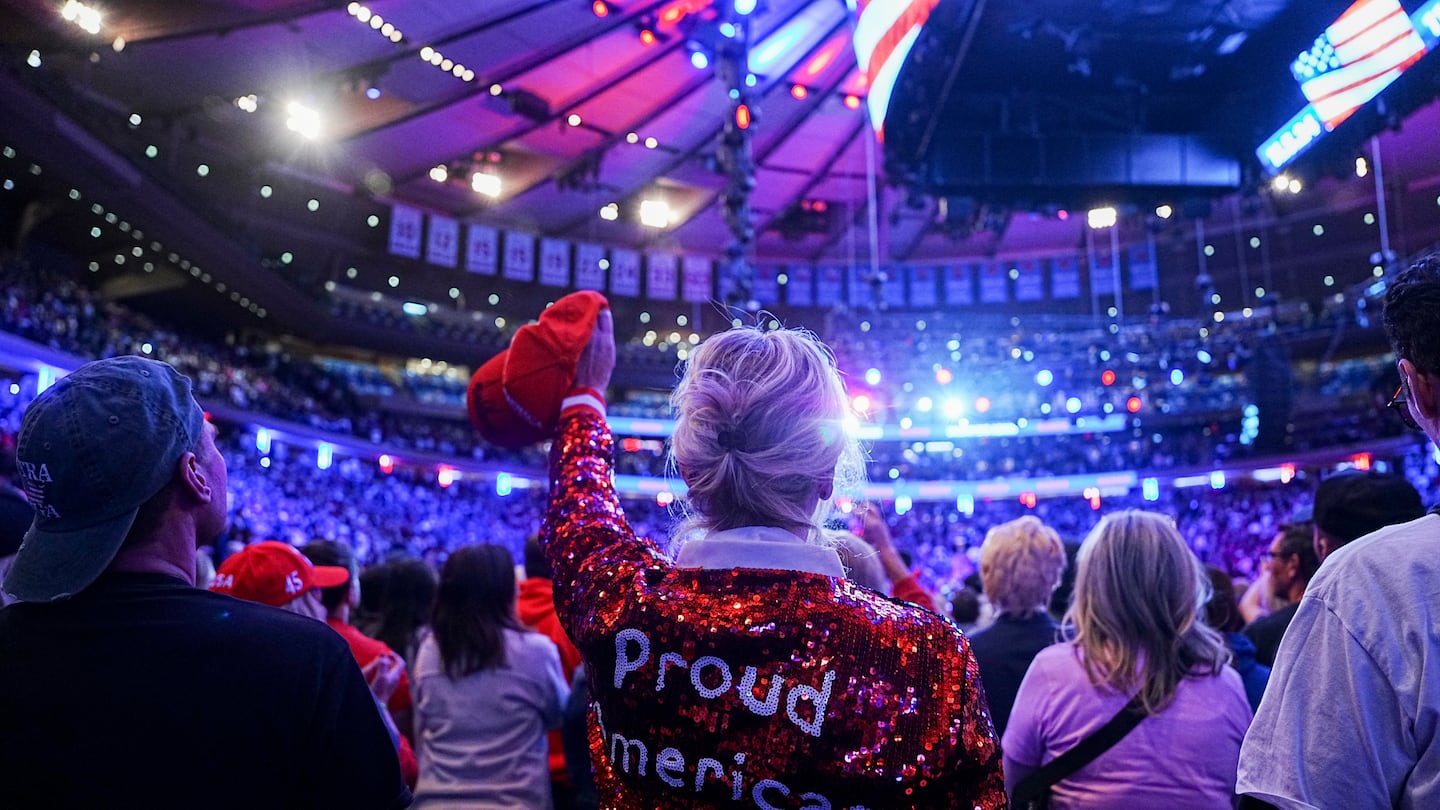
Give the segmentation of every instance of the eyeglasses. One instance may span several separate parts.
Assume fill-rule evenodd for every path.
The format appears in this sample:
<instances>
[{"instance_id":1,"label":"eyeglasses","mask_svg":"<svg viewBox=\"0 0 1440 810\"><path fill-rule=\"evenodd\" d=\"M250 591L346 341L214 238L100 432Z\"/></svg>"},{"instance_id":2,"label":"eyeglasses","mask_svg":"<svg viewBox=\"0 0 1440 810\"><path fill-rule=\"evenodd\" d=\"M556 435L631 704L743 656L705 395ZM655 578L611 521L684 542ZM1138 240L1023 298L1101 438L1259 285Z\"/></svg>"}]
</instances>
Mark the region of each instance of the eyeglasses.
<instances>
[{"instance_id":1,"label":"eyeglasses","mask_svg":"<svg viewBox=\"0 0 1440 810\"><path fill-rule=\"evenodd\" d=\"M1398 413L1403 423L1411 430L1419 430L1420 428L1409 409L1406 387L1403 382L1387 405L1387 408Z\"/></svg>"},{"instance_id":2,"label":"eyeglasses","mask_svg":"<svg viewBox=\"0 0 1440 810\"><path fill-rule=\"evenodd\" d=\"M1261 558L1266 560L1271 561L1288 557L1296 554L1298 552L1279 552L1268 550L1260 553Z\"/></svg>"}]
</instances>

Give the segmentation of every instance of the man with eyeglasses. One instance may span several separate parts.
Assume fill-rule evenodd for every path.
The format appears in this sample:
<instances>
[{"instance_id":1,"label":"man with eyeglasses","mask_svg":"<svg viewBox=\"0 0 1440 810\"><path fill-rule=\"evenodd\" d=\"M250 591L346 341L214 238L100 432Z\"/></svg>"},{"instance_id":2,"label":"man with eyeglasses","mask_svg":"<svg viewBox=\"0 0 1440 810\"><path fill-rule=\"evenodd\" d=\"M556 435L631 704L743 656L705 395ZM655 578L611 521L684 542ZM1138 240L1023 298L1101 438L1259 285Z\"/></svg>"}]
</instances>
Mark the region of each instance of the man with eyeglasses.
<instances>
[{"instance_id":1,"label":"man with eyeglasses","mask_svg":"<svg viewBox=\"0 0 1440 810\"><path fill-rule=\"evenodd\" d=\"M1241 751L1237 791L1283 808L1376 807L1419 808L1440 807L1440 627L1440 515L1433 513L1370 533L1329 555L1306 591L1280 647L1269 685ZM1402 376L1406 412L1432 441L1440 441L1440 256L1432 256L1397 275L1388 285L1383 321Z\"/></svg>"},{"instance_id":2,"label":"man with eyeglasses","mask_svg":"<svg viewBox=\"0 0 1440 810\"><path fill-rule=\"evenodd\" d=\"M1273 666L1279 645L1299 606L1301 598L1319 566L1313 547L1311 523L1305 522L1284 524L1265 554L1272 596L1287 601L1286 606L1254 621L1244 628L1243 633L1256 646L1256 661L1267 666Z\"/></svg>"}]
</instances>

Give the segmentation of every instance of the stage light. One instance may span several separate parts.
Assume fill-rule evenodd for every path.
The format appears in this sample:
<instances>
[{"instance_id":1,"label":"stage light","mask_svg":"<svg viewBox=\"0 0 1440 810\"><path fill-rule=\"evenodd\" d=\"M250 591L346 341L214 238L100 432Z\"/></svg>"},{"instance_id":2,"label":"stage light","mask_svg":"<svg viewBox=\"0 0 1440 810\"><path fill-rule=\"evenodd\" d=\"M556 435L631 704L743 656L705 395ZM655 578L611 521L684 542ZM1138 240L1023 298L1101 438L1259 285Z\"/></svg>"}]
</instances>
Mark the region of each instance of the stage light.
<instances>
[{"instance_id":1,"label":"stage light","mask_svg":"<svg viewBox=\"0 0 1440 810\"><path fill-rule=\"evenodd\" d=\"M1173 208L1169 205L1160 205L1155 210L1155 215L1161 219L1169 219L1173 214Z\"/></svg>"},{"instance_id":2,"label":"stage light","mask_svg":"<svg viewBox=\"0 0 1440 810\"><path fill-rule=\"evenodd\" d=\"M878 368L870 368L865 373L864 378L867 384L873 386L879 385L882 375Z\"/></svg>"},{"instance_id":3,"label":"stage light","mask_svg":"<svg viewBox=\"0 0 1440 810\"><path fill-rule=\"evenodd\" d=\"M739 104L736 109L735 116L736 126L742 130L746 130L750 125L752 118L750 108L745 104Z\"/></svg>"},{"instance_id":4,"label":"stage light","mask_svg":"<svg viewBox=\"0 0 1440 810\"><path fill-rule=\"evenodd\" d=\"M440 466L437 472L437 483L442 488L449 488L458 477L458 474L452 467Z\"/></svg>"},{"instance_id":5,"label":"stage light","mask_svg":"<svg viewBox=\"0 0 1440 810\"><path fill-rule=\"evenodd\" d=\"M1115 226L1118 220L1118 213L1114 207L1102 207L1089 210L1087 214L1087 220L1089 228L1097 230Z\"/></svg>"},{"instance_id":6,"label":"stage light","mask_svg":"<svg viewBox=\"0 0 1440 810\"><path fill-rule=\"evenodd\" d=\"M937 383L941 385L947 385L953 381L953 373L948 369L942 367L935 372L935 378Z\"/></svg>"},{"instance_id":7,"label":"stage light","mask_svg":"<svg viewBox=\"0 0 1440 810\"><path fill-rule=\"evenodd\" d=\"M975 410L979 413L988 413L992 405L991 400L987 397L981 396L976 399L975 404Z\"/></svg>"},{"instance_id":8,"label":"stage light","mask_svg":"<svg viewBox=\"0 0 1440 810\"><path fill-rule=\"evenodd\" d=\"M639 213L641 224L652 228L667 228L671 222L671 213L668 205L664 200L646 199L641 202Z\"/></svg>"},{"instance_id":9,"label":"stage light","mask_svg":"<svg viewBox=\"0 0 1440 810\"><path fill-rule=\"evenodd\" d=\"M438 165L429 169L429 176L434 182L443 183L448 180L448 167L442 165Z\"/></svg>"},{"instance_id":10,"label":"stage light","mask_svg":"<svg viewBox=\"0 0 1440 810\"><path fill-rule=\"evenodd\" d=\"M388 475L392 473L394 468L394 462L392 457L387 454L383 454L378 457L378 465L382 472Z\"/></svg>"},{"instance_id":11,"label":"stage light","mask_svg":"<svg viewBox=\"0 0 1440 810\"><path fill-rule=\"evenodd\" d=\"M272 438L270 432L264 428L256 429L255 438L255 446L257 451L264 455L268 455L271 449Z\"/></svg>"},{"instance_id":12,"label":"stage light","mask_svg":"<svg viewBox=\"0 0 1440 810\"><path fill-rule=\"evenodd\" d=\"M756 10L758 4L758 0L734 0L733 8L736 14L742 16L748 16Z\"/></svg>"},{"instance_id":13,"label":"stage light","mask_svg":"<svg viewBox=\"0 0 1440 810\"><path fill-rule=\"evenodd\" d=\"M607 221L614 221L618 219L619 214L618 205L615 203L609 203L601 208L599 214L601 218Z\"/></svg>"},{"instance_id":14,"label":"stage light","mask_svg":"<svg viewBox=\"0 0 1440 810\"><path fill-rule=\"evenodd\" d=\"M592 13L599 18L605 18L610 12L609 5L603 0L595 0L592 4Z\"/></svg>"},{"instance_id":15,"label":"stage light","mask_svg":"<svg viewBox=\"0 0 1440 810\"><path fill-rule=\"evenodd\" d=\"M645 138L644 143L645 147L649 149L654 149L658 147L658 141L654 136L650 136Z\"/></svg>"},{"instance_id":16,"label":"stage light","mask_svg":"<svg viewBox=\"0 0 1440 810\"><path fill-rule=\"evenodd\" d=\"M691 53L690 58L691 63L696 69L703 70L709 67L709 58L702 50L696 50Z\"/></svg>"},{"instance_id":17,"label":"stage light","mask_svg":"<svg viewBox=\"0 0 1440 810\"><path fill-rule=\"evenodd\" d=\"M313 140L319 135L321 127L321 120L318 112L298 102L291 101L286 107L287 115L286 127L307 139Z\"/></svg>"},{"instance_id":18,"label":"stage light","mask_svg":"<svg viewBox=\"0 0 1440 810\"><path fill-rule=\"evenodd\" d=\"M1126 406L1127 410L1131 413L1135 413L1139 412L1142 406L1142 401L1137 397L1133 396L1127 399Z\"/></svg>"},{"instance_id":19,"label":"stage light","mask_svg":"<svg viewBox=\"0 0 1440 810\"><path fill-rule=\"evenodd\" d=\"M572 113L567 118L567 124L572 127L577 127L581 125L582 119L580 115L576 113Z\"/></svg>"},{"instance_id":20,"label":"stage light","mask_svg":"<svg viewBox=\"0 0 1440 810\"><path fill-rule=\"evenodd\" d=\"M61 11L62 18L75 24L83 30L93 35L99 33L101 26L102 18L99 11L75 0L68 0Z\"/></svg>"},{"instance_id":21,"label":"stage light","mask_svg":"<svg viewBox=\"0 0 1440 810\"><path fill-rule=\"evenodd\" d=\"M852 408L858 413L863 414L868 413L871 406L871 400L867 395L861 394L854 397L852 401Z\"/></svg>"},{"instance_id":22,"label":"stage light","mask_svg":"<svg viewBox=\"0 0 1440 810\"><path fill-rule=\"evenodd\" d=\"M862 102L859 96L852 94L846 94L843 99L843 103L846 108L853 110L858 110L860 107Z\"/></svg>"},{"instance_id":23,"label":"stage light","mask_svg":"<svg viewBox=\"0 0 1440 810\"><path fill-rule=\"evenodd\" d=\"M964 413L964 404L960 399L952 397L945 400L943 407L943 412L946 417L950 419L957 419Z\"/></svg>"},{"instance_id":24,"label":"stage light","mask_svg":"<svg viewBox=\"0 0 1440 810\"><path fill-rule=\"evenodd\" d=\"M497 495L502 497L507 496L513 492L513 483L512 476L507 473L499 473L496 478L495 487L495 491Z\"/></svg>"},{"instance_id":25,"label":"stage light","mask_svg":"<svg viewBox=\"0 0 1440 810\"><path fill-rule=\"evenodd\" d=\"M650 28L645 28L640 30L639 37L643 45L649 46L654 45L656 41L656 35Z\"/></svg>"},{"instance_id":26,"label":"stage light","mask_svg":"<svg viewBox=\"0 0 1440 810\"><path fill-rule=\"evenodd\" d=\"M1102 384L1108 387L1109 386L1113 385L1116 380L1116 375L1114 371L1108 369L1102 372L1101 378Z\"/></svg>"},{"instance_id":27,"label":"stage light","mask_svg":"<svg viewBox=\"0 0 1440 810\"><path fill-rule=\"evenodd\" d=\"M804 100L808 95L808 88L801 84L793 84L790 91L793 98L797 100Z\"/></svg>"},{"instance_id":28,"label":"stage light","mask_svg":"<svg viewBox=\"0 0 1440 810\"><path fill-rule=\"evenodd\" d=\"M1361 156L1355 159L1355 170L1356 176L1362 178L1367 176L1369 172L1368 162L1365 157Z\"/></svg>"},{"instance_id":29,"label":"stage light","mask_svg":"<svg viewBox=\"0 0 1440 810\"><path fill-rule=\"evenodd\" d=\"M473 190L482 195L494 199L499 197L501 192L501 180L498 175L485 172L476 172L472 175L471 184Z\"/></svg>"},{"instance_id":30,"label":"stage light","mask_svg":"<svg viewBox=\"0 0 1440 810\"><path fill-rule=\"evenodd\" d=\"M933 407L933 402L930 397L920 397L916 402L916 409L923 413L931 411Z\"/></svg>"},{"instance_id":31,"label":"stage light","mask_svg":"<svg viewBox=\"0 0 1440 810\"><path fill-rule=\"evenodd\" d=\"M319 470L327 470L332 466L333 460L333 447L325 443L321 443L317 446L316 465Z\"/></svg>"},{"instance_id":32,"label":"stage light","mask_svg":"<svg viewBox=\"0 0 1440 810\"><path fill-rule=\"evenodd\" d=\"M1047 387L1052 384L1054 377L1053 372L1047 369L1043 369L1035 375L1035 382L1042 387Z\"/></svg>"},{"instance_id":33,"label":"stage light","mask_svg":"<svg viewBox=\"0 0 1440 810\"><path fill-rule=\"evenodd\" d=\"M1169 374L1172 385L1179 386L1184 382L1185 376L1183 370L1179 368L1171 369L1170 376Z\"/></svg>"},{"instance_id":34,"label":"stage light","mask_svg":"<svg viewBox=\"0 0 1440 810\"><path fill-rule=\"evenodd\" d=\"M1158 501L1160 496L1158 479L1154 478L1144 478L1142 484L1142 490L1143 496L1146 501Z\"/></svg>"},{"instance_id":35,"label":"stage light","mask_svg":"<svg viewBox=\"0 0 1440 810\"><path fill-rule=\"evenodd\" d=\"M1081 410L1082 404L1081 400L1077 397L1071 396L1065 401L1065 410L1072 415L1077 413Z\"/></svg>"}]
</instances>

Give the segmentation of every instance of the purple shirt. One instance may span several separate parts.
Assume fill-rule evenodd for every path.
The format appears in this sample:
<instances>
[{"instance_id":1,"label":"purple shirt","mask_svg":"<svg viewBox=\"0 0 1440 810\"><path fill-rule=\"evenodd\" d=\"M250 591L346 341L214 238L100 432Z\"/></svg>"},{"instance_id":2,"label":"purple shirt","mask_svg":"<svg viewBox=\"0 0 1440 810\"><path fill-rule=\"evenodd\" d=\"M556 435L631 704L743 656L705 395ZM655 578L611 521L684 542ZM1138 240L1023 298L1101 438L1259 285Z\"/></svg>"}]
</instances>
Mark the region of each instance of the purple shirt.
<instances>
[{"instance_id":1,"label":"purple shirt","mask_svg":"<svg viewBox=\"0 0 1440 810\"><path fill-rule=\"evenodd\" d=\"M1052 788L1051 808L1118 808L1163 807L1169 810L1192 808L1232 808L1240 746L1252 716L1239 675L1227 666L1217 676L1190 678L1179 683L1174 701L1160 714L1143 719L1128 735L1103 754ZM1112 718L1129 701L1126 695L1092 686L1082 664L1078 646L1059 643L1038 653L1022 682L1002 745L1007 788L1012 790L1028 774L1068 750Z\"/></svg>"}]
</instances>

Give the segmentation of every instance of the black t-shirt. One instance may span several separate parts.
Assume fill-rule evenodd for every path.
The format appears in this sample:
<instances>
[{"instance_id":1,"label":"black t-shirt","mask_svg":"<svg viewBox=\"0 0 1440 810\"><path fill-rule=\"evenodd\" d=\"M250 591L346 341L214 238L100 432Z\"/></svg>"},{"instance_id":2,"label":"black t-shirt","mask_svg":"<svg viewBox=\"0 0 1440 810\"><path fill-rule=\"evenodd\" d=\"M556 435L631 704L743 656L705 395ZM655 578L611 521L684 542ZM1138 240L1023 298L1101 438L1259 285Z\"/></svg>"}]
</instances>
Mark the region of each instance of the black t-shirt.
<instances>
[{"instance_id":1,"label":"black t-shirt","mask_svg":"<svg viewBox=\"0 0 1440 810\"><path fill-rule=\"evenodd\" d=\"M1242 632L1251 640L1256 649L1256 660L1263 665L1273 667L1278 649L1285 633L1298 610L1299 602L1295 602L1265 617L1258 619L1245 627Z\"/></svg>"},{"instance_id":2,"label":"black t-shirt","mask_svg":"<svg viewBox=\"0 0 1440 810\"><path fill-rule=\"evenodd\" d=\"M12 807L81 808L346 808L404 808L410 803L393 746L361 674L344 640L321 621L190 587L180 580L155 574L109 574L74 598L54 604L16 604L0 610L0 805Z\"/></svg>"},{"instance_id":3,"label":"black t-shirt","mask_svg":"<svg viewBox=\"0 0 1440 810\"><path fill-rule=\"evenodd\" d=\"M1048 614L1041 613L1023 618L1018 618L1002 613L991 626L973 635L970 639L971 647L979 668L997 738L1003 737L1020 684L1034 658L1041 650L1056 643L1059 626Z\"/></svg>"},{"instance_id":4,"label":"black t-shirt","mask_svg":"<svg viewBox=\"0 0 1440 810\"><path fill-rule=\"evenodd\" d=\"M12 555L16 553L33 520L34 510L25 499L22 493L0 480L0 557Z\"/></svg>"}]
</instances>

